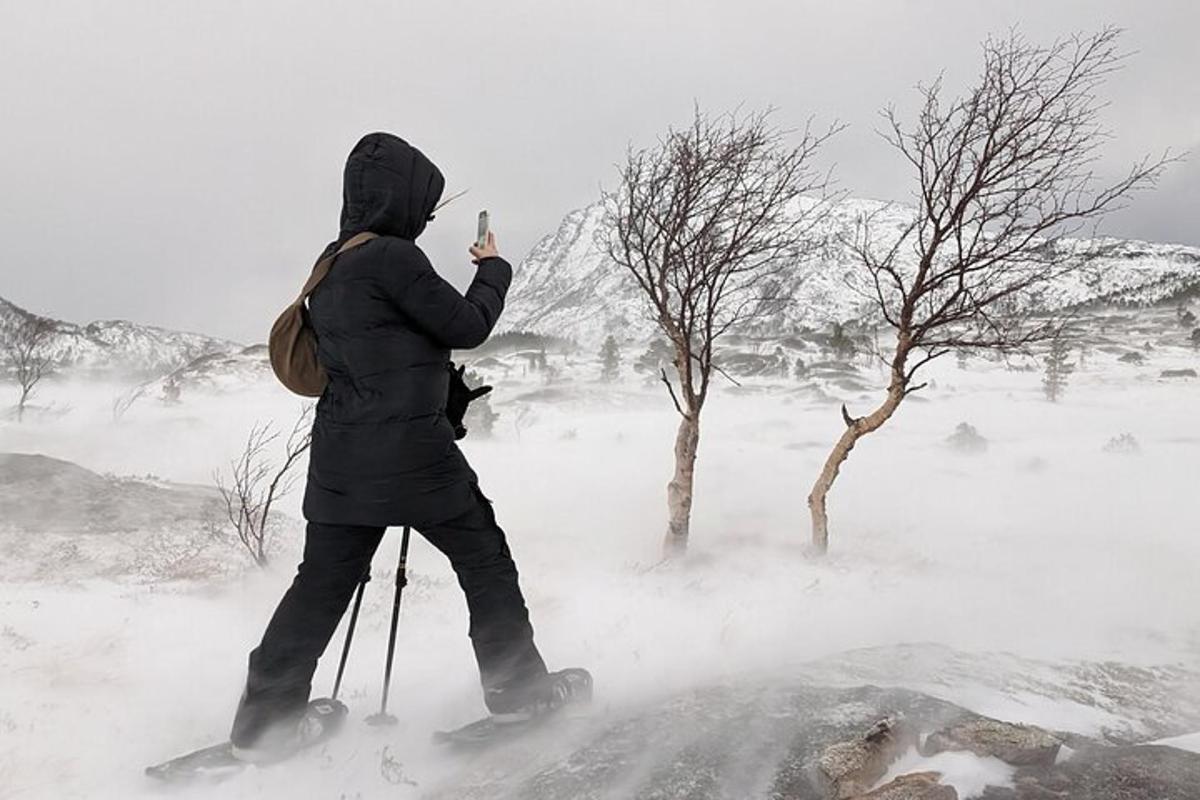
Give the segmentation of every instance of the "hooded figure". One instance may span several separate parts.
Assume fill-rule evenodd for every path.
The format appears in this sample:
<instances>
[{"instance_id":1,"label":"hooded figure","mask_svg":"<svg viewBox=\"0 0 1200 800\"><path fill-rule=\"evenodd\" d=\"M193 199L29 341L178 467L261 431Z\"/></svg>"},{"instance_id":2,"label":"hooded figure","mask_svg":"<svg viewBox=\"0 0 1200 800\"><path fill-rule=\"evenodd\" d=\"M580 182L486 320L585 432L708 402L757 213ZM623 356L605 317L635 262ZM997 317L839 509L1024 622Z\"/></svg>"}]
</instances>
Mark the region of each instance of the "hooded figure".
<instances>
[{"instance_id":1,"label":"hooded figure","mask_svg":"<svg viewBox=\"0 0 1200 800\"><path fill-rule=\"evenodd\" d=\"M445 416L451 348L474 348L485 341L501 312L512 273L508 263L497 257L480 260L478 273L464 296L437 274L414 240L423 231L442 193L445 181L436 166L417 149L392 134L373 133L360 140L346 162L339 238L326 249L326 255L358 232L370 231L380 236L342 254L309 299L309 318L318 339L318 358L330 378L328 387L318 402L303 510L308 521L375 526L411 525L421 530L462 513L476 502L478 480L455 444L455 429Z\"/></svg>"},{"instance_id":2,"label":"hooded figure","mask_svg":"<svg viewBox=\"0 0 1200 800\"><path fill-rule=\"evenodd\" d=\"M274 614L259 646L250 654L248 678L231 733L235 753L250 760L275 757L298 746L314 728L305 714L315 668L388 526L411 525L449 558L468 601L471 637L489 711L502 718L521 717L572 690L548 672L537 650L508 544L474 472L455 443L456 420L447 419L450 349L474 348L485 341L501 313L512 272L492 245L470 248L479 269L464 296L441 278L414 241L429 221L444 187L442 174L419 150L391 134L371 133L356 144L346 162L339 238L328 246L326 254L362 230L379 236L342 253L309 299L308 312L329 382L316 407L303 511L308 521L303 559L295 579Z\"/></svg>"}]
</instances>

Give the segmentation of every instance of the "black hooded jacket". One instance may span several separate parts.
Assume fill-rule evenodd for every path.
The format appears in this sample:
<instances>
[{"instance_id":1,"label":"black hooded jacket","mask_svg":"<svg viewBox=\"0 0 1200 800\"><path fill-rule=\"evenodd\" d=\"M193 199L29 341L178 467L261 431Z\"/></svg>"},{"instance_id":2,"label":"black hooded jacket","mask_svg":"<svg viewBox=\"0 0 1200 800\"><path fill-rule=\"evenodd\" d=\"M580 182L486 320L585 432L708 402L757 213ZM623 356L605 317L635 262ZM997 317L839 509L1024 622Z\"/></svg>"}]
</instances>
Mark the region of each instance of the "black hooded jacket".
<instances>
[{"instance_id":1,"label":"black hooded jacket","mask_svg":"<svg viewBox=\"0 0 1200 800\"><path fill-rule=\"evenodd\" d=\"M303 511L308 520L335 524L427 526L463 514L473 503L477 477L455 444L453 427L445 417L450 349L474 348L486 340L501 312L513 272L502 258L483 259L465 296L438 275L414 241L424 229L445 185L440 171L419 150L389 133L371 133L357 143L346 162L339 238L325 249L327 254L356 233L370 230L380 236L339 255L327 277L308 298L308 314L318 341L318 359L329 374L329 383L317 405Z\"/></svg>"}]
</instances>

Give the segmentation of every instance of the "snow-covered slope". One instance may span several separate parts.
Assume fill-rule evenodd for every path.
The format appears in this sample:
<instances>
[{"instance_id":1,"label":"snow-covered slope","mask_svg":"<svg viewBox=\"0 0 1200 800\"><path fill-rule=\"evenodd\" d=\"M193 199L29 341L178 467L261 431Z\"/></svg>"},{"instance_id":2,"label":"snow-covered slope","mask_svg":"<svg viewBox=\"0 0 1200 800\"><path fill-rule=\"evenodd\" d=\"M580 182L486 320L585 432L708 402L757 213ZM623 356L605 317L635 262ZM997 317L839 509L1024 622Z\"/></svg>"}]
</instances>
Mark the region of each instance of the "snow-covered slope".
<instances>
[{"instance_id":1,"label":"snow-covered slope","mask_svg":"<svg viewBox=\"0 0 1200 800\"><path fill-rule=\"evenodd\" d=\"M226 573L245 566L248 560L224 536L220 522L224 512L218 493L211 487L166 482L152 476L138 477L101 475L69 461L33 453L0 453L0 576L5 580L65 581L100 576L138 578L148 580L203 577Z\"/></svg>"},{"instance_id":2,"label":"snow-covered slope","mask_svg":"<svg viewBox=\"0 0 1200 800\"><path fill-rule=\"evenodd\" d=\"M496 331L530 331L588 342L601 340L610 333L622 338L646 338L654 326L642 304L631 277L609 260L598 237L603 226L603 206L597 203L567 214L555 232L542 238L516 268L507 306Z\"/></svg>"},{"instance_id":3,"label":"snow-covered slope","mask_svg":"<svg viewBox=\"0 0 1200 800\"><path fill-rule=\"evenodd\" d=\"M623 340L643 341L653 335L654 325L633 279L604 255L605 235L603 205L597 203L567 214L555 232L543 238L517 267L500 331L532 331L594 345L610 333ZM782 337L807 329L827 329L830 323L869 320L870 310L845 280L858 269L853 255L841 241L852 238L856 227L869 218L872 240L883 247L894 242L911 218L912 210L904 206L860 199L847 199L834 204L819 233L828 241L820 256L784 275L782 290L792 300L784 311L738 332L763 337ZM1086 256L1090 269L1059 283L1042 299L1048 310L1092 304L1143 305L1168 301L1190 292L1200 292L1200 248L1110 239L1074 239L1059 242L1064 258Z\"/></svg>"},{"instance_id":4,"label":"snow-covered slope","mask_svg":"<svg viewBox=\"0 0 1200 800\"><path fill-rule=\"evenodd\" d=\"M53 332L48 347L54 362L59 369L93 372L125 372L137 374L156 374L172 370L210 353L231 353L242 349L240 344L201 334L177 331L120 320L97 321L82 325L52 319ZM6 338L24 320L35 315L0 297L0 339Z\"/></svg>"},{"instance_id":5,"label":"snow-covered slope","mask_svg":"<svg viewBox=\"0 0 1200 800\"><path fill-rule=\"evenodd\" d=\"M238 350L210 353L195 359L180 367L145 384L141 388L151 396L159 396L167 399L189 395L196 390L213 392L232 391L257 385L263 382L276 383L271 369L267 345L255 344Z\"/></svg>"}]
</instances>

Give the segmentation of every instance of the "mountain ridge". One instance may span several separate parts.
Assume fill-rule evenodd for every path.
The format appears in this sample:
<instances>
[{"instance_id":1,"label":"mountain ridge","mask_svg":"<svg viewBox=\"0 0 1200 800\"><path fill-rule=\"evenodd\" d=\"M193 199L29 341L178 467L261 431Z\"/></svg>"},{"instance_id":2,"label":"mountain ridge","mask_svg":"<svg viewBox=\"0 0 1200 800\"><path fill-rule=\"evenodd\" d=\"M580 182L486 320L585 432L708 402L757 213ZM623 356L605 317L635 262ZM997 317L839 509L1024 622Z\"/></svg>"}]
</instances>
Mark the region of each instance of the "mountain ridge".
<instances>
[{"instance_id":1,"label":"mountain ridge","mask_svg":"<svg viewBox=\"0 0 1200 800\"><path fill-rule=\"evenodd\" d=\"M556 230L540 239L515 269L509 304L497 327L497 333L524 331L567 339L593 347L611 333L619 340L645 341L657 335L656 326L633 279L609 259L599 244L605 234L602 201L566 213ZM840 323L876 324L870 305L845 282L857 267L852 254L843 243L846 234L869 218L872 241L882 245L894 242L911 219L912 209L900 204L849 197L833 203L821 228L827 243L821 256L782 274L782 293L793 299L780 314L745 325L731 332L766 338L779 338ZM1200 294L1200 248L1107 237L1059 239L1054 246L1066 257L1086 257L1089 269L1053 283L1041 298L1047 310L1056 311L1103 304L1145 306ZM819 201L806 198L805 206Z\"/></svg>"},{"instance_id":2,"label":"mountain ridge","mask_svg":"<svg viewBox=\"0 0 1200 800\"><path fill-rule=\"evenodd\" d=\"M32 318L48 319L52 327L48 348L54 366L60 370L99 373L127 373L146 376L171 371L206 355L240 351L244 346L235 342L199 333L181 331L122 320L98 320L80 324L35 314L0 296L0 337L7 337L24 320Z\"/></svg>"},{"instance_id":3,"label":"mountain ridge","mask_svg":"<svg viewBox=\"0 0 1200 800\"><path fill-rule=\"evenodd\" d=\"M530 332L596 347L610 333L622 342L646 342L658 336L657 327L630 275L609 260L599 243L604 233L603 206L599 201L566 213L555 230L543 237L517 265L506 308L494 333ZM1087 256L1091 268L1054 283L1042 297L1050 311L1107 305L1144 307L1200 295L1200 248L1109 237L1060 239L1056 245L1069 257ZM836 243L808 269L797 268L783 274L781 292L792 299L780 313L734 329L731 333L764 339L780 339L817 330L828 330L834 323L875 325L869 304L845 283L857 266L837 236L870 216L872 239L885 242L906 226L912 210L900 204L852 197L835 202L825 223L827 240ZM100 320L79 324L47 317L54 328L50 348L54 364L60 370L98 374L121 373L153 378L212 361L211 368L248 363L257 374L266 358L259 344L250 346L207 335L118 320ZM0 339L24 319L39 316L0 296Z\"/></svg>"}]
</instances>

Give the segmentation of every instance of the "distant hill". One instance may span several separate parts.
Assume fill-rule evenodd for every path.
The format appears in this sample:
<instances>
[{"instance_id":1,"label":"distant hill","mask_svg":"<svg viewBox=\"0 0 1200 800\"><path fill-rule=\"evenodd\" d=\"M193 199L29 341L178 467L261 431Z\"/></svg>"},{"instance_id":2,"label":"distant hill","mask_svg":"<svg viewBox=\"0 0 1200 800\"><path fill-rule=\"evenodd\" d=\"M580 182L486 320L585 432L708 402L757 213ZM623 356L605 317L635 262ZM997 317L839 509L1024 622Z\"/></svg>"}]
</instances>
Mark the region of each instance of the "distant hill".
<instances>
[{"instance_id":1,"label":"distant hill","mask_svg":"<svg viewBox=\"0 0 1200 800\"><path fill-rule=\"evenodd\" d=\"M169 483L148 477L100 475L74 463L39 454L0 453L0 577L10 580L68 580L102 576L150 579L203 577L245 567L247 560L236 548L214 536L214 526L219 530L224 505L213 487Z\"/></svg>"},{"instance_id":2,"label":"distant hill","mask_svg":"<svg viewBox=\"0 0 1200 800\"><path fill-rule=\"evenodd\" d=\"M83 325L51 319L53 331L49 346L53 361L58 369L72 373L152 376L175 369L205 355L236 352L243 347L234 342L196 333L183 332L121 320L95 321ZM7 337L25 319L36 315L0 297L0 339Z\"/></svg>"},{"instance_id":3,"label":"distant hill","mask_svg":"<svg viewBox=\"0 0 1200 800\"><path fill-rule=\"evenodd\" d=\"M238 390L265 382L277 387L270 363L267 346L259 344L228 352L216 352L203 355L165 374L154 378L138 387L137 392L140 397L156 398L169 402L176 400L187 401L195 392L208 393L218 393Z\"/></svg>"}]
</instances>

